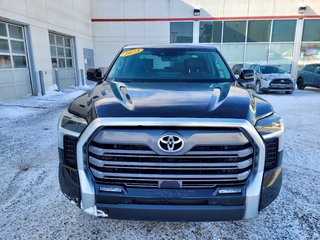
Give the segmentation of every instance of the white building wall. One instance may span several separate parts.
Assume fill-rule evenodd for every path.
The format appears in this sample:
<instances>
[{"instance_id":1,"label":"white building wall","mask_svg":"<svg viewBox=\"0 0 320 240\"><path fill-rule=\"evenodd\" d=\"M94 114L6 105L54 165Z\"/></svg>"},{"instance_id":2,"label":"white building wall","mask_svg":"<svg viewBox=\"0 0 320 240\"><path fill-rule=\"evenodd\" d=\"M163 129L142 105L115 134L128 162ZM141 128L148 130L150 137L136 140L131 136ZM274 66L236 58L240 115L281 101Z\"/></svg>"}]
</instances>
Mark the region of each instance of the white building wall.
<instances>
[{"instance_id":1,"label":"white building wall","mask_svg":"<svg viewBox=\"0 0 320 240\"><path fill-rule=\"evenodd\" d=\"M201 13L200 18L240 18L288 16L299 16L298 10L299 6L303 4L308 6L307 11L302 15L318 15L320 12L320 3L316 0L273 0L271 1L261 0L165 0L99 0L92 0L92 20L99 19L103 21L99 22L93 21L93 37L96 67L109 65L115 55L120 48L126 44L143 43L169 43L170 39L170 19L185 18L194 18L193 13L194 8L201 8ZM144 20L138 21L132 21L132 19L149 19L161 18L163 21L148 21ZM118 19L115 21L110 21L110 19ZM124 21L117 21L120 19Z\"/></svg>"},{"instance_id":2,"label":"white building wall","mask_svg":"<svg viewBox=\"0 0 320 240\"><path fill-rule=\"evenodd\" d=\"M68 0L0 0L0 17L9 21L19 22L29 26L31 39L32 51L34 58L35 68L38 78L38 71L44 71L45 84L47 88L53 84L51 59L48 33L51 31L59 32L59 33L75 37L77 48L77 58L79 69L83 69L84 65L83 48L93 48L92 39L91 8L90 0L82 0L80 1Z\"/></svg>"}]
</instances>

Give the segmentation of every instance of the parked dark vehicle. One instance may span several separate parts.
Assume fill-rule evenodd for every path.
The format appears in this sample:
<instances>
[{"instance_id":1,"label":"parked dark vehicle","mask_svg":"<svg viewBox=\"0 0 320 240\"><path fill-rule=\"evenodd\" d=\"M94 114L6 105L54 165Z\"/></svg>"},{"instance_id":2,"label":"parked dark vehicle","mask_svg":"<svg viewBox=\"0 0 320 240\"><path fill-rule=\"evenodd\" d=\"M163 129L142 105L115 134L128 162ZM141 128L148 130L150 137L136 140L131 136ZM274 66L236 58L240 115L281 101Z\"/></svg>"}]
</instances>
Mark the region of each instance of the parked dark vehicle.
<instances>
[{"instance_id":1,"label":"parked dark vehicle","mask_svg":"<svg viewBox=\"0 0 320 240\"><path fill-rule=\"evenodd\" d=\"M320 64L308 64L310 65L305 65L305 66L298 74L297 81L297 85L298 89L302 90L307 86L320 88Z\"/></svg>"},{"instance_id":2,"label":"parked dark vehicle","mask_svg":"<svg viewBox=\"0 0 320 240\"><path fill-rule=\"evenodd\" d=\"M287 94L292 94L295 88L294 79L294 77L289 73L282 69L281 66L270 64L253 64L248 67L256 72L255 73L255 91L259 94L266 92L284 92Z\"/></svg>"},{"instance_id":3,"label":"parked dark vehicle","mask_svg":"<svg viewBox=\"0 0 320 240\"><path fill-rule=\"evenodd\" d=\"M281 187L282 177L281 161L283 149L282 136L284 131L282 121L268 102L235 85L236 80L226 62L218 51L212 46L186 44L180 45L144 45L126 46L119 53L102 79L97 75L95 88L74 100L66 111L60 116L58 145L60 161L59 168L59 178L61 190L65 196L90 215L104 217L135 220L189 221L214 221L247 219L255 217L278 196ZM244 71L242 83L253 79L253 71Z\"/></svg>"}]
</instances>

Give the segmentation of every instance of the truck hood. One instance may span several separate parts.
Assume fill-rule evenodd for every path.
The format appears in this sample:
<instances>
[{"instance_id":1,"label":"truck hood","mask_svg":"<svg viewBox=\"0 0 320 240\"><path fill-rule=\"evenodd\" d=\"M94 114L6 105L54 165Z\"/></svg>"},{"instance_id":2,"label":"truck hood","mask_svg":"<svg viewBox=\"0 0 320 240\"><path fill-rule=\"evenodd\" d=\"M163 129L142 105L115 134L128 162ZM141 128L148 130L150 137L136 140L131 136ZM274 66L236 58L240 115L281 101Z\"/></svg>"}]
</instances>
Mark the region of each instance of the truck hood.
<instances>
[{"instance_id":1,"label":"truck hood","mask_svg":"<svg viewBox=\"0 0 320 240\"><path fill-rule=\"evenodd\" d=\"M89 121L97 117L101 118L108 117L166 117L195 118L231 118L246 119L254 123L257 116L272 113L271 105L265 101L252 95L246 90L242 88L233 86L229 83L169 82L171 83L157 82L123 82L111 81L98 84L87 96L83 96L72 103L68 110L78 115L86 116ZM87 115L91 112L91 116Z\"/></svg>"}]
</instances>

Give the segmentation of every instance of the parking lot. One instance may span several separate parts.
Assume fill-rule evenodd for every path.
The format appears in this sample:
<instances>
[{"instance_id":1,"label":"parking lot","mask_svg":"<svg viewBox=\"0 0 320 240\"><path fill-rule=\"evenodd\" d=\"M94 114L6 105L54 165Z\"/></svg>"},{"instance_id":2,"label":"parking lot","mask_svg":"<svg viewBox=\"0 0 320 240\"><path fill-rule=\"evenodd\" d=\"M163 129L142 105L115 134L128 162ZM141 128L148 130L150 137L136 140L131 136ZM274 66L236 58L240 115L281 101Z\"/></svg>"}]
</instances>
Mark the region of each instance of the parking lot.
<instances>
[{"instance_id":1,"label":"parking lot","mask_svg":"<svg viewBox=\"0 0 320 240\"><path fill-rule=\"evenodd\" d=\"M59 95L44 99L18 100L9 104L0 104L1 113L0 118L0 173L1 177L0 194L0 239L115 239L292 239L320 239L320 190L319 186L320 160L320 89L306 88L304 91L296 90L292 95L280 94L268 94L260 95L272 103L276 111L283 117L286 128L284 144L285 148L283 163L284 173L283 186L279 198L267 208L255 219L242 221L205 223L139 222L94 218L85 214L65 198L60 191L58 181L57 124L58 115L65 109L70 101L77 94L69 93L69 97L60 98Z\"/></svg>"}]
</instances>

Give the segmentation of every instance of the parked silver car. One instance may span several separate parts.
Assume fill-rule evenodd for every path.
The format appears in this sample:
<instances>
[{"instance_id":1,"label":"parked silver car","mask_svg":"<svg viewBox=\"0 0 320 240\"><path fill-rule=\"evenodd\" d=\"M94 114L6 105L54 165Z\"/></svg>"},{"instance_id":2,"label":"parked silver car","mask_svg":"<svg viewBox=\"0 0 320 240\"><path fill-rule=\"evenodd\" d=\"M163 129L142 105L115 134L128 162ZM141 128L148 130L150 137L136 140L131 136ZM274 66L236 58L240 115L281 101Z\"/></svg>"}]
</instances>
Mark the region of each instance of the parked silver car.
<instances>
[{"instance_id":1,"label":"parked silver car","mask_svg":"<svg viewBox=\"0 0 320 240\"><path fill-rule=\"evenodd\" d=\"M284 92L288 94L292 94L295 88L294 77L289 73L282 69L279 65L261 64L253 64L249 66L249 69L253 69L255 73L255 78L254 87L256 92L260 94L266 92Z\"/></svg>"}]
</instances>

